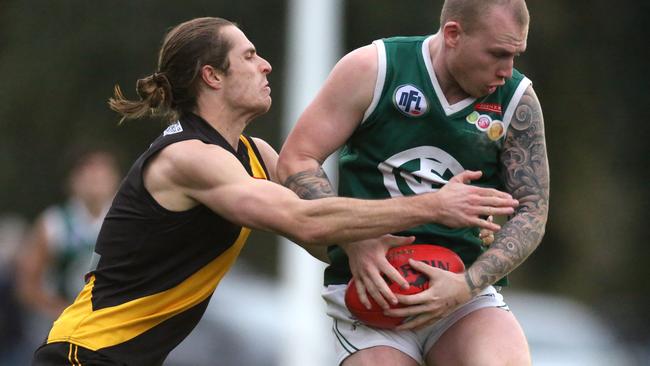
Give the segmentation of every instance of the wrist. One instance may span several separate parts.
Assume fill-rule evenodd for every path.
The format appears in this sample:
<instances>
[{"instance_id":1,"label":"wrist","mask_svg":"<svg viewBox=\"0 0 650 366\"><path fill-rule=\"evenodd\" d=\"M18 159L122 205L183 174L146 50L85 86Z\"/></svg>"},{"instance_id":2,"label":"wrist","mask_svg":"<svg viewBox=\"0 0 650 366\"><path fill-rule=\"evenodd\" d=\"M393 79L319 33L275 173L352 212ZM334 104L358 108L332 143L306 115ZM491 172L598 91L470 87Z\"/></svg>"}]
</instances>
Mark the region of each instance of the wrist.
<instances>
[{"instance_id":1,"label":"wrist","mask_svg":"<svg viewBox=\"0 0 650 366\"><path fill-rule=\"evenodd\" d=\"M472 276L470 270L468 269L464 274L464 283L470 297L476 296L482 289L472 278Z\"/></svg>"},{"instance_id":2,"label":"wrist","mask_svg":"<svg viewBox=\"0 0 650 366\"><path fill-rule=\"evenodd\" d=\"M419 221L423 223L438 222L440 214L440 209L439 197L437 192L434 192L421 195L412 196L412 202L408 204L411 208L411 211L417 212ZM415 210L412 209L415 207Z\"/></svg>"}]
</instances>

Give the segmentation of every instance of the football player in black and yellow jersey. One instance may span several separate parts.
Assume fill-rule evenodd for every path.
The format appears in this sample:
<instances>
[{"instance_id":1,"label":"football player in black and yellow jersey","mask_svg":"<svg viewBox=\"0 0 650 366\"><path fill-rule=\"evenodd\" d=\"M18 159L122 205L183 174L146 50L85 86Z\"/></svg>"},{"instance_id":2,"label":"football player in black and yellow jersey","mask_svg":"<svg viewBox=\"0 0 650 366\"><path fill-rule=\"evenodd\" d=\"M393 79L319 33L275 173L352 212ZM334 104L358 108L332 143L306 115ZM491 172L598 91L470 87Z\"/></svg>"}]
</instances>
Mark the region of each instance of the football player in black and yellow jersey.
<instances>
[{"instance_id":1,"label":"football player in black and yellow jersey","mask_svg":"<svg viewBox=\"0 0 650 366\"><path fill-rule=\"evenodd\" d=\"M154 114L167 119L171 123L133 165L122 183L102 226L95 250L96 267L86 275L86 284L72 305L65 309L53 326L44 345L37 350L33 365L161 365L169 352L187 336L199 321L215 288L236 259L252 228L266 230L285 235L298 243L324 245L370 238L432 221L439 221L458 226L481 226L495 231L498 226L483 219L482 214L511 214L518 201L497 190L472 187L459 181L439 193L391 200L366 200L335 198L311 201L302 199L289 189L274 183L277 154L266 142L243 134L245 127L256 117L266 112L271 106L270 87L267 78L272 68L237 26L221 18L199 18L178 25L166 35L159 55L158 68L153 74L137 81L138 101L126 100L118 87L108 104L128 120ZM411 238L394 238L390 244L407 243Z\"/></svg>"}]
</instances>

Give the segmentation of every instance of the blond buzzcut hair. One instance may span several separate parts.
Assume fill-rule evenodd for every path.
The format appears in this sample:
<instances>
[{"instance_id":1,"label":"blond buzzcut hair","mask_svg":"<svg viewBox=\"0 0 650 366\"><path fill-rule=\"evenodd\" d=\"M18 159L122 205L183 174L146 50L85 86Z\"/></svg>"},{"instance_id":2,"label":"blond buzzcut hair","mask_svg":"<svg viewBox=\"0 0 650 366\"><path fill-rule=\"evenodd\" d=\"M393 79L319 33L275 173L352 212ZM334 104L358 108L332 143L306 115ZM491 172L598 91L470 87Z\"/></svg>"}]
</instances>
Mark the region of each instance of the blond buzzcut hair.
<instances>
[{"instance_id":1,"label":"blond buzzcut hair","mask_svg":"<svg viewBox=\"0 0 650 366\"><path fill-rule=\"evenodd\" d=\"M494 7L498 6L502 6L510 9L515 20L523 27L527 27L530 20L529 14L525 0L445 0L441 11L440 24L441 29L448 21L455 21L459 23L466 32L470 33L476 30L481 23L481 17Z\"/></svg>"}]
</instances>

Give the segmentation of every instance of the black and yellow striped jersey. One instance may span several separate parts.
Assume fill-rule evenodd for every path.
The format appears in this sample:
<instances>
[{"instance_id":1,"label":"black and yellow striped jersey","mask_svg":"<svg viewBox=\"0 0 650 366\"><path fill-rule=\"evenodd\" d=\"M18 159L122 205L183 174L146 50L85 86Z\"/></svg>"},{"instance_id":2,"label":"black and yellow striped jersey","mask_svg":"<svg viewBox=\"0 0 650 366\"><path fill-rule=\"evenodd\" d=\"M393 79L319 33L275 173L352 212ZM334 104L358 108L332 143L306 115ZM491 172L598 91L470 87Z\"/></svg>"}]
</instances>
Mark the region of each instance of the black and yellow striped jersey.
<instances>
[{"instance_id":1,"label":"black and yellow striped jersey","mask_svg":"<svg viewBox=\"0 0 650 366\"><path fill-rule=\"evenodd\" d=\"M251 176L267 180L268 174L259 152L251 138L242 135L236 152L220 134L201 118L195 115L188 115L168 127L137 160L122 183L102 226L95 249L98 260L96 268L87 275L87 283L72 305L67 308L55 322L46 343L68 342L97 352L128 365L160 365L170 351L186 337L200 320L217 285L235 261L251 230L230 222L203 205L181 212L170 211L159 205L146 189L143 182L143 169L150 158L165 147L176 142L193 139L220 146L236 156Z\"/></svg>"}]
</instances>

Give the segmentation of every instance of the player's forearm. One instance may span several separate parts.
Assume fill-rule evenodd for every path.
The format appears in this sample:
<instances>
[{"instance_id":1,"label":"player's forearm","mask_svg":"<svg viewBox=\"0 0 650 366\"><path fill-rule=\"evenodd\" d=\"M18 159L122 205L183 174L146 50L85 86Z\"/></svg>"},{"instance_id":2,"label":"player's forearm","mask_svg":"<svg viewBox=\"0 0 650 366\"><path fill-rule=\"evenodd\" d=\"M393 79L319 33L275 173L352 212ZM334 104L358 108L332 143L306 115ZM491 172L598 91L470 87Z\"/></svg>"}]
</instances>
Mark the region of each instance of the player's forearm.
<instances>
[{"instance_id":1,"label":"player's forearm","mask_svg":"<svg viewBox=\"0 0 650 366\"><path fill-rule=\"evenodd\" d=\"M435 214L435 198L432 193L427 195L378 200L362 200L349 198L331 197L308 201L303 200L299 206L291 210L293 218L290 222L290 229L296 232L297 237L302 243L324 245L335 243L350 242L377 237L390 233L400 231L432 221Z\"/></svg>"},{"instance_id":2,"label":"player's forearm","mask_svg":"<svg viewBox=\"0 0 650 366\"><path fill-rule=\"evenodd\" d=\"M545 232L546 215L534 214L520 214L509 221L495 235L495 240L487 251L480 256L465 273L466 280L471 292L475 295L487 286L491 285L511 272L521 264L537 248Z\"/></svg>"},{"instance_id":3,"label":"player's forearm","mask_svg":"<svg viewBox=\"0 0 650 366\"><path fill-rule=\"evenodd\" d=\"M349 199L321 200L307 215L309 222L317 222L322 231L316 230L314 235L307 238L302 238L302 246L311 253L309 248L329 243L351 242L362 239L366 239L405 229L431 221L433 216L435 205L427 207L417 204L414 199L410 198L388 204L379 200L373 201L365 201ZM284 185L291 189L302 199L311 200L336 196L329 179L320 165L317 169L304 171L293 174L285 180ZM406 205L407 199L415 202ZM311 255L322 260L321 256ZM302 227L309 227L308 223ZM305 240L310 243L305 245Z\"/></svg>"},{"instance_id":4,"label":"player's forearm","mask_svg":"<svg viewBox=\"0 0 650 366\"><path fill-rule=\"evenodd\" d=\"M466 281L473 295L505 276L518 266L537 248L543 237L548 213L549 187L549 172L546 153L543 119L539 103L533 89L529 88L524 95L515 112L501 158L504 172L504 183L507 189L520 204L513 218L502 227L495 235L495 240L488 250L479 257L466 272Z\"/></svg>"},{"instance_id":5,"label":"player's forearm","mask_svg":"<svg viewBox=\"0 0 650 366\"><path fill-rule=\"evenodd\" d=\"M370 201L342 198L320 200L307 204L308 209L302 212L303 228L313 228L313 230L303 232L308 236L300 238L303 243L321 245L331 243L349 242L383 235L391 232L400 231L426 222L431 219L432 213L424 207L411 198L405 198L389 203L383 200ZM335 197L333 188L324 170L320 166L316 169L304 171L293 174L285 180L284 185L291 189L302 199L311 200ZM407 201L414 201L410 205Z\"/></svg>"}]
</instances>

